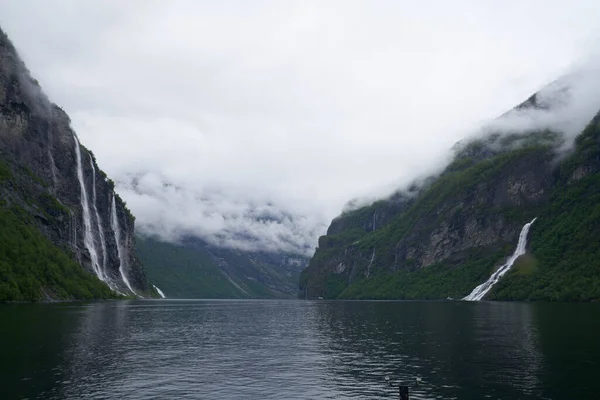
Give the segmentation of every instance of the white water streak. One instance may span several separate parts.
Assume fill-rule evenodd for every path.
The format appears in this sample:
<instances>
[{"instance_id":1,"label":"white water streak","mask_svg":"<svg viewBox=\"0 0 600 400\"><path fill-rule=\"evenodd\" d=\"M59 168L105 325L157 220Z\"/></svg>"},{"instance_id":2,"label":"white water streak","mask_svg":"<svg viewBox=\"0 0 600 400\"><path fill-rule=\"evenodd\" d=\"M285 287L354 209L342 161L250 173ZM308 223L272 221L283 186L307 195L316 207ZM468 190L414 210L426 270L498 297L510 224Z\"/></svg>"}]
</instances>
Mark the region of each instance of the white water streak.
<instances>
[{"instance_id":1,"label":"white water streak","mask_svg":"<svg viewBox=\"0 0 600 400\"><path fill-rule=\"evenodd\" d=\"M115 194L113 193L111 205L111 224L114 234L115 241L116 241L119 260L119 271L123 281L129 290L135 295L138 295L133 289L125 273L125 262L124 255L125 251L122 247L120 231L116 210Z\"/></svg>"},{"instance_id":2,"label":"white water streak","mask_svg":"<svg viewBox=\"0 0 600 400\"><path fill-rule=\"evenodd\" d=\"M90 255L92 266L92 268L99 279L103 280L102 272L98 260L98 256L95 245L92 232L92 226L87 192L85 186L81 157L80 146L77 136L73 135L75 143L75 149L77 165L77 176L80 184L81 200L81 204L83 213L84 233L84 244Z\"/></svg>"},{"instance_id":3,"label":"white water streak","mask_svg":"<svg viewBox=\"0 0 600 400\"><path fill-rule=\"evenodd\" d=\"M161 298L165 299L166 297L164 293L163 293L161 289L160 289L155 285L153 283L152 287L153 286L161 297Z\"/></svg>"},{"instance_id":4,"label":"white water streak","mask_svg":"<svg viewBox=\"0 0 600 400\"><path fill-rule=\"evenodd\" d=\"M493 273L487 281L477 287L467 296L462 299L468 301L481 301L489 291L499 280L504 274L510 270L516 259L526 253L527 236L531 226L535 222L536 218L535 218L529 223L525 224L519 236L517 247L514 252L504 265L501 266L497 271Z\"/></svg>"},{"instance_id":5,"label":"white water streak","mask_svg":"<svg viewBox=\"0 0 600 400\"><path fill-rule=\"evenodd\" d=\"M103 222L100 216L97 208L96 183L96 172L94 164L90 154L90 163L92 170L93 175L92 186L92 203L94 211L101 246L102 254L102 270L103 280L112 288L110 289L115 289L110 278L108 277L107 266L107 253L106 242L104 233L103 228Z\"/></svg>"},{"instance_id":6,"label":"white water streak","mask_svg":"<svg viewBox=\"0 0 600 400\"><path fill-rule=\"evenodd\" d=\"M52 191L56 191L58 186L56 174L56 167L54 159L52 153L53 142L52 127L52 123L50 122L48 126L47 137L49 143L47 152L49 157L50 168L52 176L53 184Z\"/></svg>"},{"instance_id":7,"label":"white water streak","mask_svg":"<svg viewBox=\"0 0 600 400\"><path fill-rule=\"evenodd\" d=\"M368 279L370 275L370 271L375 257L375 249L374 247L372 254L372 256L369 263L367 270L366 278Z\"/></svg>"}]
</instances>

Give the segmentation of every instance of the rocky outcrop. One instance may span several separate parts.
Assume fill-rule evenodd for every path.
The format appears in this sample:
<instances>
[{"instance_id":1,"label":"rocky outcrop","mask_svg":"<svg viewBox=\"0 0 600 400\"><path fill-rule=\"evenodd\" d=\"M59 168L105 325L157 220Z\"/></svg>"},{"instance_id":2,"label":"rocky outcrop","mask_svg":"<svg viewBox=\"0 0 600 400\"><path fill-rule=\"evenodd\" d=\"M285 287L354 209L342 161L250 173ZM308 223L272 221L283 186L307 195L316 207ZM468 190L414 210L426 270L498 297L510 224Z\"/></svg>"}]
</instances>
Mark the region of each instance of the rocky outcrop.
<instances>
[{"instance_id":1,"label":"rocky outcrop","mask_svg":"<svg viewBox=\"0 0 600 400\"><path fill-rule=\"evenodd\" d=\"M339 217L332 223L327 236L320 238L318 249L305 274L305 281L301 291L308 297L324 297L331 296L324 282L333 274L348 285L358 280L367 279L374 273L389 273L402 269L410 271L445 262L450 267L456 267L467 260L471 249L484 247L490 252L494 252L515 241L522 226L521 220L510 218L510 210L524 206L533 207L546 201L554 180L552 166L555 154L546 147L535 147L511 153L496 153L463 169L457 167L466 160L460 157L432 183L419 189L417 193L404 196L401 203L391 200L379 202ZM363 215L385 215L386 219L373 231L372 224ZM345 238L354 226L355 236Z\"/></svg>"},{"instance_id":2,"label":"rocky outcrop","mask_svg":"<svg viewBox=\"0 0 600 400\"><path fill-rule=\"evenodd\" d=\"M558 282L558 277L568 273L551 270L554 264L563 263L579 269L600 282L600 268L589 262L593 257L579 251L585 247L593 253L596 245L591 238L572 243L569 229L577 231L574 221L585 221L592 236L597 224L593 223L598 174L600 170L600 115L594 118L587 128L578 138L572 151L565 155L563 135L547 131L513 134L492 133L483 138L455 145L455 160L439 175L397 193L393 197L343 214L333 221L326 235L320 238L318 248L300 279L301 298L461 298L486 279L514 248L523 225L537 216L540 223L533 227L532 244L535 257L520 276L512 273L504 279L497 292L505 298L571 299L573 294L561 288L548 292L545 288ZM535 96L517 108L542 107ZM561 210L557 204L577 211L573 217ZM552 247L561 249L565 259L557 260ZM512 280L522 282L517 291L506 285ZM594 297L593 290L587 290L582 298ZM568 276L570 280L575 274L569 269ZM547 231L543 234L536 231L545 227Z\"/></svg>"},{"instance_id":3,"label":"rocky outcrop","mask_svg":"<svg viewBox=\"0 0 600 400\"><path fill-rule=\"evenodd\" d=\"M0 197L6 206L21 209L33 216L38 227L53 243L70 252L82 267L94 273L112 288L122 293L132 293L123 281L120 269L124 265L124 271L135 291L141 293L148 293L149 289L144 270L134 254L134 218L114 190L114 185L98 166L92 152L80 145L70 123L69 117L61 108L50 102L36 81L32 78L5 34L0 30L0 159L9 166L13 173L13 178L0 186ZM111 225L110 209L114 196L119 229L125 251L120 260L115 235ZM87 208L81 198L87 195ZM78 156L76 146L80 149Z\"/></svg>"}]
</instances>

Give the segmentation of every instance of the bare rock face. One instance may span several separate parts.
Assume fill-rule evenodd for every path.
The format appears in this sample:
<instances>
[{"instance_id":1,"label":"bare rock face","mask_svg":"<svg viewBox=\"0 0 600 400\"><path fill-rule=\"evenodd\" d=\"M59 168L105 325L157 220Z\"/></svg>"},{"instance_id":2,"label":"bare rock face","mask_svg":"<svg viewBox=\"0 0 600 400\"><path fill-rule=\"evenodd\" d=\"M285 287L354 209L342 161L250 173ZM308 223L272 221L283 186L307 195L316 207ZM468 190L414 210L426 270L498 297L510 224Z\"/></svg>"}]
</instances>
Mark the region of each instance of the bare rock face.
<instances>
[{"instance_id":1,"label":"bare rock face","mask_svg":"<svg viewBox=\"0 0 600 400\"><path fill-rule=\"evenodd\" d=\"M83 146L79 146L68 116L61 108L50 102L38 84L30 75L7 36L0 29L0 160L9 165L15 176L10 184L0 187L0 197L7 206L17 206L34 216L37 226L53 243L71 252L83 268L95 273L112 288L122 293L138 292L143 293L149 290L144 271L134 253L134 218L114 190L114 185L98 166L92 153ZM114 195L116 210L124 253L120 260L114 231L111 225L110 207ZM82 183L87 197L87 208L82 198ZM128 288L123 279L122 272L128 278L132 288ZM77 161L76 146L80 149L80 169ZM82 181L77 177L81 173Z\"/></svg>"}]
</instances>

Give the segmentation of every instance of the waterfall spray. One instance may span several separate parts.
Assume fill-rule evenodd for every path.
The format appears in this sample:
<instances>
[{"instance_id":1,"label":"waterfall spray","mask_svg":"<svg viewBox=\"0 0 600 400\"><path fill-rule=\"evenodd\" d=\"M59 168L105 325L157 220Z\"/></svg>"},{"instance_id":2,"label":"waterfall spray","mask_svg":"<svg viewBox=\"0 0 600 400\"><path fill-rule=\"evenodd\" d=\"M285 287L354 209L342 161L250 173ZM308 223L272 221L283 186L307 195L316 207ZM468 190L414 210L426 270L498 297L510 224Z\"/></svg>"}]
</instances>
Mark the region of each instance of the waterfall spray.
<instances>
[{"instance_id":1,"label":"waterfall spray","mask_svg":"<svg viewBox=\"0 0 600 400\"><path fill-rule=\"evenodd\" d=\"M514 253L497 271L493 273L487 281L477 287L467 296L462 299L468 301L481 301L489 291L499 280L505 273L509 271L517 258L526 253L527 236L531 225L535 222L536 218L535 218L523 227L519 237L518 243Z\"/></svg>"},{"instance_id":2,"label":"waterfall spray","mask_svg":"<svg viewBox=\"0 0 600 400\"><path fill-rule=\"evenodd\" d=\"M77 177L80 183L81 205L83 213L84 235L84 244L90 255L92 266L92 268L99 279L104 280L98 259L98 255L96 250L92 232L92 225L90 215L90 211L87 192L85 186L81 157L80 145L76 135L73 135L75 146L75 150L77 165Z\"/></svg>"},{"instance_id":3,"label":"waterfall spray","mask_svg":"<svg viewBox=\"0 0 600 400\"><path fill-rule=\"evenodd\" d=\"M135 295L137 295L130 284L128 279L125 273L125 252L122 246L121 240L120 229L116 211L115 192L112 196L111 209L111 224L114 234L115 241L116 241L119 260L119 271L122 279L125 284L130 291Z\"/></svg>"}]
</instances>

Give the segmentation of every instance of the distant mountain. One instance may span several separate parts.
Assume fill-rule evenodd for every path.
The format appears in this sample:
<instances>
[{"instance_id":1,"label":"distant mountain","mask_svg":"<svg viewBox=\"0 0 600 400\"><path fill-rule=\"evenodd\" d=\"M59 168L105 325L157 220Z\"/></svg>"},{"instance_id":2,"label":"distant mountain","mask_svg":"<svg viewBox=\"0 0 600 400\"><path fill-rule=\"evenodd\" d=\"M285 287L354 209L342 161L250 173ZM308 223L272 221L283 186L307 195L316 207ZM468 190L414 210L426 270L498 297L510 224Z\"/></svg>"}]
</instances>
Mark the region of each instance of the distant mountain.
<instances>
[{"instance_id":1,"label":"distant mountain","mask_svg":"<svg viewBox=\"0 0 600 400\"><path fill-rule=\"evenodd\" d=\"M134 253L134 218L116 192L112 182L98 166L92 152L80 144L65 112L47 99L38 84L30 75L7 36L0 29L0 301L111 298L119 294L151 296L157 294L148 283L144 270Z\"/></svg>"},{"instance_id":2,"label":"distant mountain","mask_svg":"<svg viewBox=\"0 0 600 400\"><path fill-rule=\"evenodd\" d=\"M580 85L578 89L586 95L573 97L574 89L559 82L538 93L491 125L484 136L459 143L455 148L455 158L441 174L398 192L390 198L344 213L332 221L326 235L321 237L315 254L300 279L301 296L307 298L398 299L431 299L462 298L487 279L516 248L519 235L525 224L537 218L530 231L526 254L516 260L515 266L486 294L488 299L515 300L552 300L587 301L600 298L600 117L592 115L600 108L600 98L590 85ZM579 101L581 107L575 110L572 101Z\"/></svg>"},{"instance_id":3,"label":"distant mountain","mask_svg":"<svg viewBox=\"0 0 600 400\"><path fill-rule=\"evenodd\" d=\"M156 238L140 236L137 241L137 253L144 265L150 280L154 283L170 298L295 298L298 293L297 284L301 270L307 266L308 257L289 254L266 252L255 252L221 248L211 245L200 239L192 237L187 237L177 244L165 242Z\"/></svg>"}]
</instances>

